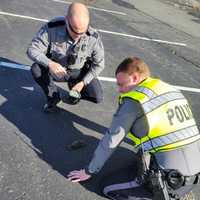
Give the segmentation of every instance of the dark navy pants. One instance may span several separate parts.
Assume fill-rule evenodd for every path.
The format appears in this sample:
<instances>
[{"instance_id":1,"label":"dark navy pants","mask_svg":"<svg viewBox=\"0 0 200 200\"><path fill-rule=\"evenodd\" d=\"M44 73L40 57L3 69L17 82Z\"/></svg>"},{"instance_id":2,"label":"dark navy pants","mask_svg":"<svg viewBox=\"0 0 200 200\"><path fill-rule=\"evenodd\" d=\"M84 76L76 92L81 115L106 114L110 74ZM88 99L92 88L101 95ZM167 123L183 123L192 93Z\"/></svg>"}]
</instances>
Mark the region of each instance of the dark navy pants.
<instances>
[{"instance_id":1,"label":"dark navy pants","mask_svg":"<svg viewBox=\"0 0 200 200\"><path fill-rule=\"evenodd\" d=\"M81 70L73 69L75 70L69 70L69 73L61 80L55 80L49 72L49 69L43 66L36 63L34 63L31 68L31 71L34 79L40 86L44 92L48 100L58 95L58 91L57 87L54 82L55 81L63 82L64 81L68 82L68 85L70 89L77 83L81 81L86 74L88 72L89 68L88 66L84 66ZM103 98L103 91L100 83L98 79L94 78L89 84L85 86L81 92L81 98L95 103L99 103L102 102Z\"/></svg>"}]
</instances>

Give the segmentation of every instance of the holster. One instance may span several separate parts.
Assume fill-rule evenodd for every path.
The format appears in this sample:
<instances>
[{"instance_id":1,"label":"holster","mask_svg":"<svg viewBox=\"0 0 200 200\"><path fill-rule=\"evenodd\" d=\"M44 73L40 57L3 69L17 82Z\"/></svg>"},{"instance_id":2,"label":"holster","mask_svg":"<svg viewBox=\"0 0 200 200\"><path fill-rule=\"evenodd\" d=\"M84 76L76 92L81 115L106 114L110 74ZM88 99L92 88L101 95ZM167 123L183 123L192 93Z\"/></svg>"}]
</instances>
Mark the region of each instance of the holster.
<instances>
[{"instance_id":1,"label":"holster","mask_svg":"<svg viewBox=\"0 0 200 200\"><path fill-rule=\"evenodd\" d=\"M168 190L164 175L162 171L158 169L158 167L154 169L151 168L152 164L153 161L154 163L154 156L147 152L143 152L142 150L139 150L137 154L138 160L137 165L138 169L137 173L137 177L136 181L141 185L144 185L152 194L153 192L153 200L170 200L169 193L168 195ZM156 166L155 163L154 166Z\"/></svg>"},{"instance_id":2,"label":"holster","mask_svg":"<svg viewBox=\"0 0 200 200\"><path fill-rule=\"evenodd\" d=\"M182 196L180 192L179 193L179 188L186 186L200 184L200 174L199 174L192 176L184 176L177 170L172 169L170 170L164 169L160 169L160 168L156 160L155 156L147 153L146 152L138 151L138 159L137 166L138 168L136 181L140 184L145 186L153 195L153 200L180 200Z\"/></svg>"},{"instance_id":3,"label":"holster","mask_svg":"<svg viewBox=\"0 0 200 200\"><path fill-rule=\"evenodd\" d=\"M137 153L137 172L136 176L137 178L137 182L142 185L143 184L145 184L146 180L146 176L149 170L150 166L151 157L150 153L146 152L143 152L142 149L139 149Z\"/></svg>"}]
</instances>

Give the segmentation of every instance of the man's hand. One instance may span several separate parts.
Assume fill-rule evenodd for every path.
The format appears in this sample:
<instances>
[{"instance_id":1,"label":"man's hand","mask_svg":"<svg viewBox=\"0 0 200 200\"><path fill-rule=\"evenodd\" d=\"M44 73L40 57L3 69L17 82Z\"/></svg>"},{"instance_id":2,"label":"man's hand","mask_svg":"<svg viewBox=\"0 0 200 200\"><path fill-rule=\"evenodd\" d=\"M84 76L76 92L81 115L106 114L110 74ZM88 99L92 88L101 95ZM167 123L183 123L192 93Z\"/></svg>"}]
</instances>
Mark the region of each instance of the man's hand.
<instances>
[{"instance_id":1,"label":"man's hand","mask_svg":"<svg viewBox=\"0 0 200 200\"><path fill-rule=\"evenodd\" d=\"M87 174L85 171L85 169L83 169L79 170L71 171L67 176L68 180L71 180L69 181L76 183L74 182L79 182L89 180L87 179L91 178L91 175Z\"/></svg>"},{"instance_id":2,"label":"man's hand","mask_svg":"<svg viewBox=\"0 0 200 200\"><path fill-rule=\"evenodd\" d=\"M84 86L84 82L82 81L73 86L72 90L75 90L79 92L80 93Z\"/></svg>"},{"instance_id":3,"label":"man's hand","mask_svg":"<svg viewBox=\"0 0 200 200\"><path fill-rule=\"evenodd\" d=\"M60 65L60 64L53 61L50 61L49 63L49 67L50 73L54 76L59 79L63 78L66 74L67 73L65 68Z\"/></svg>"}]
</instances>

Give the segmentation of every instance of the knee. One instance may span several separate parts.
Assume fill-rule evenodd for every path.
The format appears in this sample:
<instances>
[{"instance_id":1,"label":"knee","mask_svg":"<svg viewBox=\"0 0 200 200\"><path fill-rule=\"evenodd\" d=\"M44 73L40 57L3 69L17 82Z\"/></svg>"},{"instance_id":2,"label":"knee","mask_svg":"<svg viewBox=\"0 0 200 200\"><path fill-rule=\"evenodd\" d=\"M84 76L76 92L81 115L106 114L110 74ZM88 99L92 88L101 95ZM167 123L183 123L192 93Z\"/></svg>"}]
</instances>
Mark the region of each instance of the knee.
<instances>
[{"instance_id":1,"label":"knee","mask_svg":"<svg viewBox=\"0 0 200 200\"><path fill-rule=\"evenodd\" d=\"M119 198L115 198L117 195L113 190L112 188L111 190L112 186L113 185L104 187L102 191L101 191L104 196L110 199L116 200Z\"/></svg>"},{"instance_id":2,"label":"knee","mask_svg":"<svg viewBox=\"0 0 200 200\"><path fill-rule=\"evenodd\" d=\"M86 98L84 95L83 98L84 99L85 99L94 103L99 104L102 102L103 102L103 94L101 93L102 94L98 93L96 94L91 95L87 96L86 94Z\"/></svg>"},{"instance_id":3,"label":"knee","mask_svg":"<svg viewBox=\"0 0 200 200\"><path fill-rule=\"evenodd\" d=\"M95 103L98 104L103 102L103 90L100 84L100 82L98 87L96 87L95 98Z\"/></svg>"},{"instance_id":4,"label":"knee","mask_svg":"<svg viewBox=\"0 0 200 200\"><path fill-rule=\"evenodd\" d=\"M98 104L103 102L103 95L99 96L98 96L94 99L94 103Z\"/></svg>"},{"instance_id":5,"label":"knee","mask_svg":"<svg viewBox=\"0 0 200 200\"><path fill-rule=\"evenodd\" d=\"M97 82L94 84L94 89L91 93L91 96L94 97L94 103L98 104L103 102L103 90L99 81L98 80L94 80Z\"/></svg>"},{"instance_id":6,"label":"knee","mask_svg":"<svg viewBox=\"0 0 200 200\"><path fill-rule=\"evenodd\" d=\"M103 193L103 195L107 196L108 191L107 190L107 185L105 188L104 186L101 192Z\"/></svg>"},{"instance_id":7,"label":"knee","mask_svg":"<svg viewBox=\"0 0 200 200\"><path fill-rule=\"evenodd\" d=\"M33 65L31 67L31 72L34 79L37 79L41 77L42 76L42 72L40 67L39 64L35 63L33 63Z\"/></svg>"}]
</instances>

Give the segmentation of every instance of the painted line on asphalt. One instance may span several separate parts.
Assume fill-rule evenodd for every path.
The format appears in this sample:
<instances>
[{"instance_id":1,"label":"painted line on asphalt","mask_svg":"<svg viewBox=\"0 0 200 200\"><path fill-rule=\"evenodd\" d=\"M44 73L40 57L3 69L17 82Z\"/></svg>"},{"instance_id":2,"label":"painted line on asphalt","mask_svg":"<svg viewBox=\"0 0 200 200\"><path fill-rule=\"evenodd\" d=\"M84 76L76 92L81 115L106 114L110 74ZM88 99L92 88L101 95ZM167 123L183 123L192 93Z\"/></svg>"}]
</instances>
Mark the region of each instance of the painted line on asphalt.
<instances>
[{"instance_id":1,"label":"painted line on asphalt","mask_svg":"<svg viewBox=\"0 0 200 200\"><path fill-rule=\"evenodd\" d=\"M90 6L86 6L90 9L106 12L116 14L123 15L127 15L127 14L122 12L111 10L99 8ZM60 3L69 4L73 3L74 2L70 2L61 0L53 0L51 1Z\"/></svg>"},{"instance_id":2,"label":"painted line on asphalt","mask_svg":"<svg viewBox=\"0 0 200 200\"><path fill-rule=\"evenodd\" d=\"M134 38L142 40L151 41L161 43L170 44L180 46L187 46L187 44L183 43L176 42L172 42L163 40L155 39L144 37L132 35L128 34L115 32L103 30L102 29L98 29L99 32L107 33L110 34L123 36L131 38Z\"/></svg>"},{"instance_id":3,"label":"painted line on asphalt","mask_svg":"<svg viewBox=\"0 0 200 200\"><path fill-rule=\"evenodd\" d=\"M32 17L23 15L15 14L6 12L0 11L0 15L4 15L9 16L21 18L34 20L37 21L48 22L48 20L39 18Z\"/></svg>"},{"instance_id":4,"label":"painted line on asphalt","mask_svg":"<svg viewBox=\"0 0 200 200\"><path fill-rule=\"evenodd\" d=\"M193 88L189 87L179 86L175 85L177 86L174 85L176 88L180 90L193 92L200 93L200 89L198 88Z\"/></svg>"},{"instance_id":5,"label":"painted line on asphalt","mask_svg":"<svg viewBox=\"0 0 200 200\"><path fill-rule=\"evenodd\" d=\"M112 82L116 82L116 79L114 78L107 77L103 77L99 76L98 79L102 81Z\"/></svg>"},{"instance_id":6,"label":"painted line on asphalt","mask_svg":"<svg viewBox=\"0 0 200 200\"><path fill-rule=\"evenodd\" d=\"M26 70L30 70L30 66L21 64L13 63L6 62L2 61L0 61L0 67L5 67L17 69ZM174 85L177 89L185 91L193 92L198 93L200 93L200 89L198 88L193 88L189 87L179 86ZM116 82L116 79L114 78L109 77L105 77L99 76L98 79L102 81L112 82Z\"/></svg>"},{"instance_id":7,"label":"painted line on asphalt","mask_svg":"<svg viewBox=\"0 0 200 200\"><path fill-rule=\"evenodd\" d=\"M21 64L13 63L8 62L0 61L0 66L5 67L16 69L29 70L30 70L30 66Z\"/></svg>"},{"instance_id":8,"label":"painted line on asphalt","mask_svg":"<svg viewBox=\"0 0 200 200\"><path fill-rule=\"evenodd\" d=\"M181 46L186 46L188 45L184 43L174 42L168 41L155 39L144 37L137 36L128 34L115 32L99 29L98 30L99 32L115 35L131 38L134 38L142 40L150 41L159 43L163 43L172 45ZM21 18L34 20L37 21L48 22L48 20L46 19L37 18L28 16L15 14L6 12L0 11L0 15L4 15L8 16L17 17Z\"/></svg>"}]
</instances>

